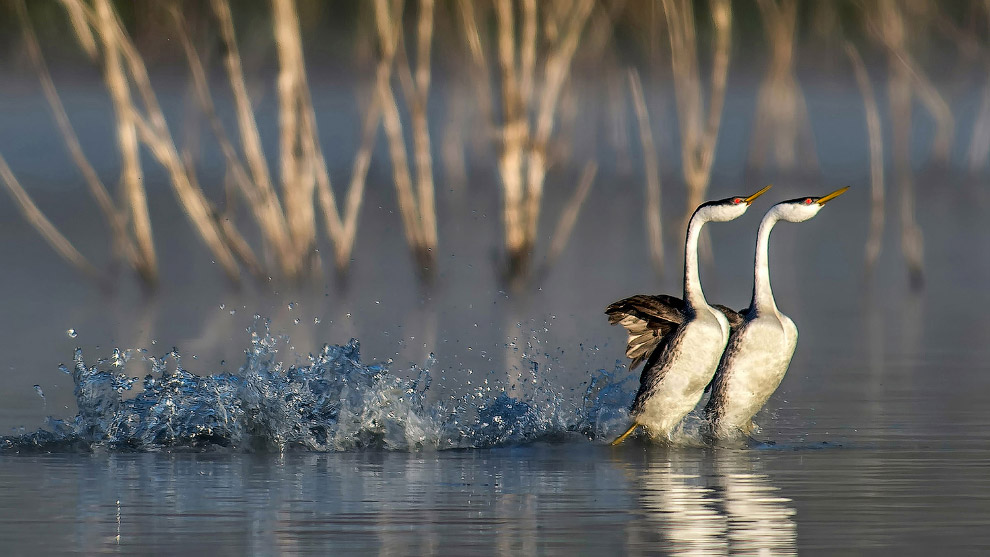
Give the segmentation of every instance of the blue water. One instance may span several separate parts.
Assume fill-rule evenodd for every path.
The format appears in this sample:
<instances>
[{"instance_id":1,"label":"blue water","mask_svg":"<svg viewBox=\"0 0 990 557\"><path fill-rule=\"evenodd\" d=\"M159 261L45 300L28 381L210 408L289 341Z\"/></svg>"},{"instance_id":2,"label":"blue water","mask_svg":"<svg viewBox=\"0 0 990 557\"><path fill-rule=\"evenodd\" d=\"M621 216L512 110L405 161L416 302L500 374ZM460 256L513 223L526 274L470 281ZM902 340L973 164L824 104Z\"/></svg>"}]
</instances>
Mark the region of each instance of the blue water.
<instances>
[{"instance_id":1,"label":"blue water","mask_svg":"<svg viewBox=\"0 0 990 557\"><path fill-rule=\"evenodd\" d=\"M81 349L76 348L71 366L59 366L72 380L78 413L72 419L48 418L46 428L16 436L0 437L0 450L11 452L36 451L154 451L180 449L279 452L296 450L339 451L366 449L413 451L493 447L575 437L593 440L620 433L629 421L627 411L638 384L638 375L618 366L612 373L602 369L591 375L581 399L571 399L538 371L539 363L526 361L529 378L520 385L501 385L494 375L464 394L432 397L430 364L405 370L415 378L406 380L392 374L385 363L362 364L359 343L355 338L345 345L325 345L303 363L289 365L280 359L280 349L289 352L289 337L271 335L266 321L251 331L244 364L237 372L202 376L183 369L181 355L175 349L159 358L144 350L114 350L110 356L87 364ZM149 365L152 371L142 377L128 373L137 361Z\"/></svg>"},{"instance_id":2,"label":"blue water","mask_svg":"<svg viewBox=\"0 0 990 557\"><path fill-rule=\"evenodd\" d=\"M953 554L990 552L990 348L990 289L990 195L985 179L942 168L916 175L917 216L925 235L926 289L909 290L898 243L899 187L889 180L884 249L872 275L862 265L869 215L868 159L860 99L848 72L802 77L821 164L790 175L749 177L744 169L758 78L733 71L711 189L712 198L747 193L773 180L776 199L821 194L849 184L853 189L807 224L779 226L772 239L771 271L779 307L796 321L801 334L792 367L758 420L757 442L743 448L710 446L697 434L701 419L690 415L676 444L661 447L636 438L615 449L606 442L626 428L637 377L622 364L623 332L606 324L604 305L633 293L678 293L683 192L672 93L657 82L654 118L663 176L667 272L658 278L644 254L643 181L635 155L626 170L602 139L608 111L583 105L573 159L550 170L539 254L591 148L602 168L569 244L554 266L522 292L506 293L491 258L500 242L499 201L491 152L474 158L470 184L438 183L439 252L435 285L420 284L400 232L388 161L377 153L370 176L349 283L325 276L304 287L255 282L234 293L198 240L155 165L146 164L149 201L162 267L162 288L150 297L124 272L108 293L78 278L29 227L10 203L0 202L0 372L0 554L380 554L384 555L842 553ZM68 160L31 75L4 81L0 149L49 217L98 265L111 259L107 233ZM710 231L714 257L701 271L710 300L742 308L750 297L753 238L760 210ZM94 68L88 88L64 96L98 172L111 185L120 172L112 150L112 111ZM355 119L352 90L334 82L315 96L325 145L347 144L327 152L335 185L347 183ZM953 92L961 145L978 104L981 82ZM222 159L214 147L204 146L201 181L211 197L222 199ZM273 82L258 107L267 148L277 149ZM181 82L156 79L170 122L181 122ZM927 154L931 123L919 110L911 143L917 171Z\"/></svg>"}]
</instances>

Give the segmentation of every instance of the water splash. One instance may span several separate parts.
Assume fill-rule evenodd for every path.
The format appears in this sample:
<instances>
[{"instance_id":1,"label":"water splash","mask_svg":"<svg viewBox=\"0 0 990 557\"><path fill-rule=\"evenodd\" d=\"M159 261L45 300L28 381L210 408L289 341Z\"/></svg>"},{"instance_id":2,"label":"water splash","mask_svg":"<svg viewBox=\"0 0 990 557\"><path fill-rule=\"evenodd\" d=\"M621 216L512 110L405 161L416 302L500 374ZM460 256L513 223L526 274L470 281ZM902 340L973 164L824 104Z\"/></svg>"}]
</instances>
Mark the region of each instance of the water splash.
<instances>
[{"instance_id":1,"label":"water splash","mask_svg":"<svg viewBox=\"0 0 990 557\"><path fill-rule=\"evenodd\" d=\"M627 409L635 391L635 378L619 366L612 372L601 370L593 374L584 393L576 400L546 377L531 361L532 381L525 390L510 389L488 380L468 394L430 399L432 356L423 367L413 366L408 380L389 373L388 364L362 364L358 340L342 345L328 345L294 365L286 365L279 357L280 346L288 346L288 338L272 336L266 324L260 332L252 330L244 364L236 374L195 375L182 367L180 353L174 349L160 358L142 351L115 349L111 356L89 366L78 348L75 352L72 366L60 366L73 380L78 413L71 419L48 418L45 428L25 435L0 437L0 450L129 450L148 451L182 449L205 450L276 451L296 450L331 451L370 449L409 451L491 447L570 437L605 439L628 425ZM152 370L142 379L127 373L138 360Z\"/></svg>"}]
</instances>

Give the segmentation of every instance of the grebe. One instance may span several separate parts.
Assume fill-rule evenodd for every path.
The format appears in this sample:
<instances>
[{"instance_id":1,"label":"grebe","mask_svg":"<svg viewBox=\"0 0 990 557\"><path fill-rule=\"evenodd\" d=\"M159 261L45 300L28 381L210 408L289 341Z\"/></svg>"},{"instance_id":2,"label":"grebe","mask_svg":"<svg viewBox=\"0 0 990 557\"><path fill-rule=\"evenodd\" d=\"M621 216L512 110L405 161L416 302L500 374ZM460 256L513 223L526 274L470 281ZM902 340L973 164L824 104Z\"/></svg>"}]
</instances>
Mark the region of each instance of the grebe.
<instances>
[{"instance_id":1,"label":"grebe","mask_svg":"<svg viewBox=\"0 0 990 557\"><path fill-rule=\"evenodd\" d=\"M768 246L771 230L778 221L803 222L815 216L827 202L845 193L847 186L822 197L805 197L782 202L771 207L763 218L759 230L755 253L755 277L752 301L748 309L742 311L742 324L733 327L727 347L721 357L711 388L712 393L705 409L714 436L723 438L752 433L754 426L751 419L764 405L777 388L785 374L795 349L798 333L793 321L777 309L770 285L768 259Z\"/></svg>"},{"instance_id":2,"label":"grebe","mask_svg":"<svg viewBox=\"0 0 990 557\"><path fill-rule=\"evenodd\" d=\"M698 207L689 221L685 245L683 301L669 296L635 296L615 302L605 309L611 324L621 323L629 333L626 355L631 358L633 369L646 357L639 390L631 408L632 426L611 444L617 445L642 425L654 436L667 437L684 416L696 406L710 382L729 337L730 325L725 313L707 303L700 284L698 264L698 242L704 223L731 221L743 215L754 200L768 190L768 186L747 197L733 197L705 203Z\"/></svg>"}]
</instances>

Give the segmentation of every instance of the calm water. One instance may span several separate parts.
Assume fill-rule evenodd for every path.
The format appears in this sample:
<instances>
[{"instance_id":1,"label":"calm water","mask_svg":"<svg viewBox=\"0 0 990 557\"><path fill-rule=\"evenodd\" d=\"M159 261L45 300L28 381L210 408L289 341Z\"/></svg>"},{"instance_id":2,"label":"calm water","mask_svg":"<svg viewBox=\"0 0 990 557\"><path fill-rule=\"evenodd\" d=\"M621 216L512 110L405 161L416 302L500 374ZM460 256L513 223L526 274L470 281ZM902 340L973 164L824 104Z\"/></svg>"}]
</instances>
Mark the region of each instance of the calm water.
<instances>
[{"instance_id":1,"label":"calm water","mask_svg":"<svg viewBox=\"0 0 990 557\"><path fill-rule=\"evenodd\" d=\"M918 173L918 217L925 232L927 287L911 293L898 251L896 210L889 211L884 253L873 276L861 265L869 202L862 122L854 92L808 93L824 170L799 177L742 177L749 121L729 117L720 144L712 197L748 193L773 178L772 200L827 192L847 184L854 188L807 224L780 224L772 238L772 277L779 307L795 320L802 334L789 374L758 419L762 444L743 449L703 447L689 441L668 449L634 442L613 450L603 442L626 426L623 411L637 385L621 364L624 333L607 325L601 311L608 302L637 292L679 292L679 183L673 161L663 161L669 272L657 279L645 259L640 180L605 163L568 249L542 282L510 296L496 280L491 257L500 225L490 166L472 170L483 178L466 189L440 191L441 251L436 285L418 285L401 239L386 165L373 168L350 284L329 277L308 288L257 284L232 292L184 222L169 190L153 187L150 195L163 273L163 290L148 299L129 279L105 293L68 271L6 202L0 203L0 348L0 426L9 450L0 451L0 543L7 553L180 553L581 554L857 552L957 553L990 551L990 404L990 317L984 309L990 301L990 195L984 183L947 171ZM15 133L15 126L0 134L0 146L47 212L96 260L106 255L105 231L64 161L50 166L35 154L58 137ZM708 299L740 308L749 301L753 236L766 201L737 222L710 227L715 257L702 276ZM5 89L4 118L43 118L45 108L27 87L14 84ZM579 169L564 166L550 178L548 213L555 216ZM361 358L320 357L322 344L341 345L353 337L361 341ZM246 409L214 437L193 439L197 426ZM729 98L728 113L747 114L752 95ZM93 443L94 431L112 426L121 443ZM39 427L62 442L33 449ZM75 348L91 375L71 375ZM248 328L271 340L262 355ZM97 170L114 177L114 160L100 160ZM159 382L137 397L149 371ZM130 377L139 378L131 390L114 390ZM150 357L166 361L161 374ZM250 380L257 397L243 395Z\"/></svg>"},{"instance_id":2,"label":"calm water","mask_svg":"<svg viewBox=\"0 0 990 557\"><path fill-rule=\"evenodd\" d=\"M303 552L341 554L493 554L576 553L580 554L731 553L795 553L799 550L926 553L934 549L952 552L986 550L990 492L985 471L986 450L885 449L862 447L778 447L748 450L671 450L633 445L618 450L578 443L419 454L367 453L261 455L201 454L118 454L5 456L2 463L0 540L15 553L73 552L263 554Z\"/></svg>"}]
</instances>

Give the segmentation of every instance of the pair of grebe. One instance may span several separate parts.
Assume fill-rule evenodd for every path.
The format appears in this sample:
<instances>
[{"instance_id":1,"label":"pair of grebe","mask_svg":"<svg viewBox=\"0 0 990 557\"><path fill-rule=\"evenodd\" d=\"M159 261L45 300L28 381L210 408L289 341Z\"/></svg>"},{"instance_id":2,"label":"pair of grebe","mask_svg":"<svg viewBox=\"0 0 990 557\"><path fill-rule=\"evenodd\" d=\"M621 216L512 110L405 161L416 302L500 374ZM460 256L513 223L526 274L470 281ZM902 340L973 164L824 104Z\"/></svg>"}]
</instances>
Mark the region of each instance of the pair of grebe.
<instances>
[{"instance_id":1,"label":"pair of grebe","mask_svg":"<svg viewBox=\"0 0 990 557\"><path fill-rule=\"evenodd\" d=\"M747 197L733 197L701 204L689 221L685 246L683 299L665 295L636 295L610 304L605 310L611 324L621 323L629 333L626 355L631 359L631 370L645 360L640 387L631 408L632 426L611 444L619 444L642 425L652 437L669 439L674 429L710 388L711 395L704 411L715 437L726 438L750 433L753 428L752 419L780 384L796 347L797 329L792 320L778 310L770 286L768 260L768 247L771 230L778 221L801 222L814 217L826 203L848 190L848 186L821 197L804 197L777 203L764 215L757 235L753 297L749 307L739 312L707 302L700 284L698 265L698 242L702 228L708 222L727 222L742 216L755 199L769 190L768 186Z\"/></svg>"}]
</instances>

